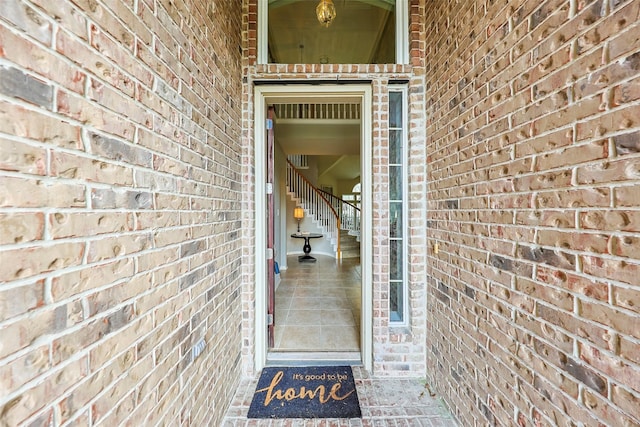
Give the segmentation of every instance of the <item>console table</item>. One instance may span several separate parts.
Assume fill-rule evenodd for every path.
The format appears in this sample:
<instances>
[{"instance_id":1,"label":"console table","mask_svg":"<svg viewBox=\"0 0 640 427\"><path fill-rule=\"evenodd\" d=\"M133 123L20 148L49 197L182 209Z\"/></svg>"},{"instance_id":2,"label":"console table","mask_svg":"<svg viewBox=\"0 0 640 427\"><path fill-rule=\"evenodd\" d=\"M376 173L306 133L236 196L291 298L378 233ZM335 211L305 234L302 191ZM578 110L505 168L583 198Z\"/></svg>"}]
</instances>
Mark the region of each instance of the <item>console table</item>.
<instances>
[{"instance_id":1,"label":"console table","mask_svg":"<svg viewBox=\"0 0 640 427\"><path fill-rule=\"evenodd\" d=\"M290 236L294 238L304 239L304 244L303 249L304 255L298 257L299 262L315 262L317 259L309 255L311 251L311 246L309 240L313 238L320 238L324 235L317 233L294 233Z\"/></svg>"}]
</instances>

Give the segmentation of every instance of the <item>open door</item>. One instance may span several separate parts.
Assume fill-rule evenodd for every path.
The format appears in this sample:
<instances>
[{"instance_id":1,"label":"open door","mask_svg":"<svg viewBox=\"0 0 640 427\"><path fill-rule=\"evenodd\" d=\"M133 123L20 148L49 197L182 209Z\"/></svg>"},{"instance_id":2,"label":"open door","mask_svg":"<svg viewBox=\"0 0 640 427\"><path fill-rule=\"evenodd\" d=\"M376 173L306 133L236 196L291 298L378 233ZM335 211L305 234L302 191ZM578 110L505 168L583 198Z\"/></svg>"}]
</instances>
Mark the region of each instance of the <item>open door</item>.
<instances>
[{"instance_id":1,"label":"open door","mask_svg":"<svg viewBox=\"0 0 640 427\"><path fill-rule=\"evenodd\" d=\"M373 353L372 236L372 197L371 193L372 119L372 92L370 83L365 82L361 84L317 85L256 85L254 103L255 111L254 119L255 215L255 308L254 325L255 337L254 368L259 371L266 366L268 359L273 363L298 363L303 360L351 363L354 352L367 370L372 369ZM292 338L295 334L280 333L278 328L289 325L286 321L291 320L292 326L296 320L280 316L276 319L275 275L276 212L275 200L278 193L275 187L276 181L275 156L283 148L279 145L276 153L274 122L276 113L270 105L308 103L310 99L323 104L361 104L360 135L362 201L360 265L358 285L360 289L360 313L357 317L359 325L355 330L360 336L360 352L350 351L309 352L305 354L292 350L278 351L281 338L287 337ZM296 306L294 310L326 309L341 310L342 306L313 305L308 307ZM336 336L344 336L341 330L335 332ZM282 128L279 128L279 138L283 137ZM323 321L327 317L320 317L321 328ZM278 287L280 291L285 283L280 283ZM295 326L309 326L301 323ZM335 346L336 351L343 347Z\"/></svg>"},{"instance_id":2,"label":"open door","mask_svg":"<svg viewBox=\"0 0 640 427\"><path fill-rule=\"evenodd\" d=\"M267 174L266 178L267 218L267 228L266 232L267 236L267 292L268 302L267 306L268 332L268 345L269 349L274 348L275 338L275 267L274 238L274 109L271 105L268 109L266 125L267 129L267 143L266 168Z\"/></svg>"}]
</instances>

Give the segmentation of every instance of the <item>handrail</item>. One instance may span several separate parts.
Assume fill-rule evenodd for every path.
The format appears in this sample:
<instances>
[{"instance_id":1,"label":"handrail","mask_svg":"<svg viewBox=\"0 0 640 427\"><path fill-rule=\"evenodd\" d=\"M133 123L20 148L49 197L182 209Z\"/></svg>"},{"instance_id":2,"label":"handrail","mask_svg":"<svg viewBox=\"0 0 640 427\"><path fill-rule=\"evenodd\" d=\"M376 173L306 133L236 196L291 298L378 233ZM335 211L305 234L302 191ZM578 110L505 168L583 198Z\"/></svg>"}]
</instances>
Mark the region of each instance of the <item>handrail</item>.
<instances>
[{"instance_id":1,"label":"handrail","mask_svg":"<svg viewBox=\"0 0 640 427\"><path fill-rule=\"evenodd\" d=\"M339 203L344 204L346 204L350 206L354 209L360 212L360 208L353 204L330 193L324 190L320 189L318 190L323 193L327 196L332 199L336 199Z\"/></svg>"},{"instance_id":2,"label":"handrail","mask_svg":"<svg viewBox=\"0 0 640 427\"><path fill-rule=\"evenodd\" d=\"M355 205L336 196L323 190L319 190L322 192L330 199L333 207L339 212L342 228L350 231L355 235L360 235L360 208Z\"/></svg>"},{"instance_id":3,"label":"handrail","mask_svg":"<svg viewBox=\"0 0 640 427\"><path fill-rule=\"evenodd\" d=\"M287 187L295 194L303 208L316 218L329 236L330 240L336 242L338 258L341 256L340 247L340 230L341 228L340 217L330 202L324 196L322 192L318 189L305 177L301 174L289 160L287 160Z\"/></svg>"}]
</instances>

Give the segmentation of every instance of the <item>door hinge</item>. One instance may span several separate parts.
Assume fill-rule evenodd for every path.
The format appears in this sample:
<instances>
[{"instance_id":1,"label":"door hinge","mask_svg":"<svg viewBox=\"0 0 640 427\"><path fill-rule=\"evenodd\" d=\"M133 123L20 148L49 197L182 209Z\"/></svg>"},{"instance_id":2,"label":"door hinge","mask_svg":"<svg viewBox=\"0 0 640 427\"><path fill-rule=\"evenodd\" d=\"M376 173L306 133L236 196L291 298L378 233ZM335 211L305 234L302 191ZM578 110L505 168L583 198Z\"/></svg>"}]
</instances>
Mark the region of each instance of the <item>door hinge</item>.
<instances>
[{"instance_id":1,"label":"door hinge","mask_svg":"<svg viewBox=\"0 0 640 427\"><path fill-rule=\"evenodd\" d=\"M266 119L266 129L269 130L273 128L273 120L271 119Z\"/></svg>"},{"instance_id":2,"label":"door hinge","mask_svg":"<svg viewBox=\"0 0 640 427\"><path fill-rule=\"evenodd\" d=\"M274 325L273 324L273 314L268 314L267 317L267 322L268 326Z\"/></svg>"},{"instance_id":3,"label":"door hinge","mask_svg":"<svg viewBox=\"0 0 640 427\"><path fill-rule=\"evenodd\" d=\"M266 194L272 194L273 192L273 184L271 183L266 183Z\"/></svg>"}]
</instances>

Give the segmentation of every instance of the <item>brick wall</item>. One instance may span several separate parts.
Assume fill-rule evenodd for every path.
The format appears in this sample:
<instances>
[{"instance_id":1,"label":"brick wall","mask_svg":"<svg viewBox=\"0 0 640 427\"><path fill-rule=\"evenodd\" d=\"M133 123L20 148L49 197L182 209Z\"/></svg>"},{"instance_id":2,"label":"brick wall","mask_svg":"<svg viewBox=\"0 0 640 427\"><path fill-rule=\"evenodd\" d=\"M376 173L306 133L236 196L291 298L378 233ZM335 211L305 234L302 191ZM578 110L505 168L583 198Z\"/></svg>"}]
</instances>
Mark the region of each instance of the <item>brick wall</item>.
<instances>
[{"instance_id":1,"label":"brick wall","mask_svg":"<svg viewBox=\"0 0 640 427\"><path fill-rule=\"evenodd\" d=\"M454 2L429 1L426 15L427 41L427 139L429 191L428 234L432 252L429 259L428 344L428 377L464 426L497 425L640 426L640 73L640 1L462 0Z\"/></svg>"},{"instance_id":2,"label":"brick wall","mask_svg":"<svg viewBox=\"0 0 640 427\"><path fill-rule=\"evenodd\" d=\"M0 8L0 325L0 425L127 424L218 425L240 376L241 332L240 276L241 172L241 4L235 1L173 0L2 0ZM202 338L206 344L196 359L192 349Z\"/></svg>"}]
</instances>

